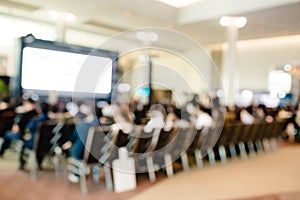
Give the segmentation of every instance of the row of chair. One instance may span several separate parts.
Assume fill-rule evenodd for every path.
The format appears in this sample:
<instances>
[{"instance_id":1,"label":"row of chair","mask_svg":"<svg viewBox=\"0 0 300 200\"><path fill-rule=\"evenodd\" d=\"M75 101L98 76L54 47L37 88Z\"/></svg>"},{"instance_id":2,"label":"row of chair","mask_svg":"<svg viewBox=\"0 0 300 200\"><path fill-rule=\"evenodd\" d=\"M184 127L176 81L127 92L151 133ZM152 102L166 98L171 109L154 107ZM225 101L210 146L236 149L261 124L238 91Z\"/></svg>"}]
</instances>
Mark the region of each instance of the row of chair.
<instances>
[{"instance_id":1,"label":"row of chair","mask_svg":"<svg viewBox=\"0 0 300 200\"><path fill-rule=\"evenodd\" d=\"M86 170L90 164L102 164L105 175L105 180L107 189L112 190L113 186L111 171L112 161L118 158L118 149L121 147L126 147L130 157L134 158L137 173L148 172L150 181L155 181L156 177L155 172L160 169L165 169L169 178L174 175L172 163L177 160L181 160L184 171L189 171L189 161L188 156L193 155L199 168L203 168L203 158L207 156L211 165L215 164L216 153L219 156L222 163L227 163L227 155L236 160L239 152L242 159L247 159L247 152L251 156L255 156L256 152L269 151L276 143L274 138L279 137L285 125L285 122L277 122L269 123L261 122L248 125L237 123L233 123L217 124L214 128L197 130L193 127L174 127L170 130L156 129L149 133L144 131L142 126L136 126L133 131L129 133L125 133L121 130L116 132L107 127L94 126L90 128L85 146L86 146L84 158L81 162L70 157L67 162L66 172L74 173L79 175L82 194L87 192L86 175ZM54 147L61 144L65 141L69 133L76 127L71 123L65 123L59 125L47 122L43 122L40 127L35 150L43 155L47 153L52 152Z\"/></svg>"},{"instance_id":2,"label":"row of chair","mask_svg":"<svg viewBox=\"0 0 300 200\"><path fill-rule=\"evenodd\" d=\"M37 163L42 163L42 161L46 156L50 157L54 165L56 174L58 174L62 168L64 156L61 150L61 146L66 142L67 142L75 127L74 121L75 120L71 119L63 120L49 120L43 121L39 123L35 135L34 144L33 149L25 149L24 158L27 162L31 178L36 180L37 172L37 167L38 169Z\"/></svg>"},{"instance_id":3,"label":"row of chair","mask_svg":"<svg viewBox=\"0 0 300 200\"><path fill-rule=\"evenodd\" d=\"M258 122L251 124L246 125L241 123L225 123L219 138L217 141L213 151L210 151L209 156L211 163L214 163L214 154L217 152L219 155L222 163L227 163L227 155L230 155L234 161L237 159L237 153L238 151L242 159L247 159L247 152L251 156L255 158L256 152L261 153L264 151L269 151L273 148L276 149L276 139L280 137L286 125L286 121L276 121L272 123L262 122Z\"/></svg>"}]
</instances>

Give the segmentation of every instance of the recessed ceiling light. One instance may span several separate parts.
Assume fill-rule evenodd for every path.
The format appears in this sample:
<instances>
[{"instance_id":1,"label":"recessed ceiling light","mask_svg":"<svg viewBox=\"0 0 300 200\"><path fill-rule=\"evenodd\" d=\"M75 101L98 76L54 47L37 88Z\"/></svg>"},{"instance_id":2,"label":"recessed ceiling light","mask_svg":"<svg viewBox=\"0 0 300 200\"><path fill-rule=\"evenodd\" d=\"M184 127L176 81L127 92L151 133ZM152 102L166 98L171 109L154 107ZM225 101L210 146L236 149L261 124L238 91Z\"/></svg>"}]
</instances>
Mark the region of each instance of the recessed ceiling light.
<instances>
[{"instance_id":1,"label":"recessed ceiling light","mask_svg":"<svg viewBox=\"0 0 300 200\"><path fill-rule=\"evenodd\" d=\"M245 26L247 22L247 18L245 17L236 17L224 16L220 18L219 23L223 26L229 26L233 25L237 27L241 28Z\"/></svg>"},{"instance_id":2,"label":"recessed ceiling light","mask_svg":"<svg viewBox=\"0 0 300 200\"><path fill-rule=\"evenodd\" d=\"M156 0L161 2L177 8L185 7L196 3L198 2L205 1L203 0Z\"/></svg>"},{"instance_id":3,"label":"recessed ceiling light","mask_svg":"<svg viewBox=\"0 0 300 200\"><path fill-rule=\"evenodd\" d=\"M54 19L58 19L60 14L59 13L58 11L53 10L49 11L49 13L50 17Z\"/></svg>"},{"instance_id":4,"label":"recessed ceiling light","mask_svg":"<svg viewBox=\"0 0 300 200\"><path fill-rule=\"evenodd\" d=\"M154 32L150 32L138 31L136 34L137 39L143 41L157 41L158 39L158 34Z\"/></svg>"},{"instance_id":5,"label":"recessed ceiling light","mask_svg":"<svg viewBox=\"0 0 300 200\"><path fill-rule=\"evenodd\" d=\"M61 12L53 10L52 10L50 11L49 12L49 16L53 19L57 20L58 19L63 19L69 22L75 21L76 20L76 16L72 13L68 12Z\"/></svg>"}]
</instances>

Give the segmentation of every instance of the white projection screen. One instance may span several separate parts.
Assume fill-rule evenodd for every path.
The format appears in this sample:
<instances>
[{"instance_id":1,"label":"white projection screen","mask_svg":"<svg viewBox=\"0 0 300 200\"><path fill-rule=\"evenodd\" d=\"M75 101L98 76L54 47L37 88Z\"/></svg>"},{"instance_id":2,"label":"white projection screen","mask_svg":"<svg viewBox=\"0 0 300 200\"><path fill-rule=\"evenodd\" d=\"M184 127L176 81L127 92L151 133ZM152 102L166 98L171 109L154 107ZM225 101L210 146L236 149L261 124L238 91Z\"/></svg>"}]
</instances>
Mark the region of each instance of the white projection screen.
<instances>
[{"instance_id":1,"label":"white projection screen","mask_svg":"<svg viewBox=\"0 0 300 200\"><path fill-rule=\"evenodd\" d=\"M110 94L113 82L113 74L115 71L115 58L116 52L100 51L90 55L93 50L85 47L73 46L64 44L64 46L59 46L56 50L57 43L45 42L45 46L42 41L38 39L38 45L33 45L36 43L29 43L29 45L23 45L22 52L20 72L20 87L23 92L32 92L41 95L46 95L51 91L55 91L64 96L70 96L75 92L89 95L93 94L101 96L106 96ZM94 76L93 80L97 79L97 82L91 83L91 76ZM80 84L78 87L78 77L80 77Z\"/></svg>"}]
</instances>

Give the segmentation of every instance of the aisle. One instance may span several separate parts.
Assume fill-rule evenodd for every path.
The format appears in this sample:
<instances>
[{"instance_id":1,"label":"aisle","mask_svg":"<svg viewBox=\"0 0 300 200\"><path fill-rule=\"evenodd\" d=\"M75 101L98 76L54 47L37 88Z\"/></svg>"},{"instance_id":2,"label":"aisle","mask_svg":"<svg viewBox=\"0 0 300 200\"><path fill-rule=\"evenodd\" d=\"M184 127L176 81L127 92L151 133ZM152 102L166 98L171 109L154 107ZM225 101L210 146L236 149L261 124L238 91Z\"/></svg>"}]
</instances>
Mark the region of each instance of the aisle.
<instances>
[{"instance_id":1,"label":"aisle","mask_svg":"<svg viewBox=\"0 0 300 200\"><path fill-rule=\"evenodd\" d=\"M285 199L295 199L299 198L300 192L300 145L288 145L290 146L279 147L276 151L264 154L244 161L232 162L224 166L218 165L214 167L201 170L194 169L187 173L181 173L170 179L166 179L145 191L133 197L132 200L169 199L175 200L202 199L206 200L211 199L251 199L257 197L252 199L268 199L274 200Z\"/></svg>"},{"instance_id":2,"label":"aisle","mask_svg":"<svg viewBox=\"0 0 300 200\"><path fill-rule=\"evenodd\" d=\"M76 200L113 199L117 200L130 199L134 200L161 199L183 200L196 199L217 199L270 200L290 200L299 199L300 193L300 161L299 157L300 153L300 145L289 146L281 147L275 151L252 158L245 161L231 162L224 166L218 164L214 167L207 167L202 170L193 169L188 173L178 172L173 178L167 179L163 173L158 176L159 182L151 183L147 180L147 176L140 176L139 182L137 190L119 194L105 190L105 183L95 184L89 183L89 194L85 196L80 195L80 189L78 184L67 184L63 177L55 177L53 170L47 170L40 172L38 180L30 180L28 173L17 171L16 156L8 156L4 160L0 160L0 199L11 200L38 200L42 198L46 200L62 200L69 199Z\"/></svg>"},{"instance_id":3,"label":"aisle","mask_svg":"<svg viewBox=\"0 0 300 200\"><path fill-rule=\"evenodd\" d=\"M28 172L18 171L18 158L17 153L7 152L2 160L0 157L0 200L42 200L97 200L101 199L120 200L125 200L158 183L160 180L165 178L165 176L161 176L156 183L151 183L148 179L147 175L138 175L138 186L135 190L119 194L112 191L108 191L105 187L104 180L97 184L93 183L88 179L88 195L81 195L79 184L73 184L66 181L63 175L56 177L53 169L44 170L38 172L38 180L30 180Z\"/></svg>"}]
</instances>

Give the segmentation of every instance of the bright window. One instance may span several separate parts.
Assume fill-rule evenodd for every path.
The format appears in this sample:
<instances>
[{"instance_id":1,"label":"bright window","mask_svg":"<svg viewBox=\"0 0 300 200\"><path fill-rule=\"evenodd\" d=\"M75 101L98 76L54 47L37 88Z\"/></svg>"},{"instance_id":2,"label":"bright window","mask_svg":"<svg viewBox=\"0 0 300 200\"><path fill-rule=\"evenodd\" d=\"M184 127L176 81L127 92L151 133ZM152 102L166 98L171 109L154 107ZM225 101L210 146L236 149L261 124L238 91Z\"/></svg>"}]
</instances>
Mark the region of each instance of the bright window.
<instances>
[{"instance_id":1,"label":"bright window","mask_svg":"<svg viewBox=\"0 0 300 200\"><path fill-rule=\"evenodd\" d=\"M290 92L291 88L291 76L290 74L285 72L281 70L275 70L271 72L270 71L268 83L269 85L269 89L270 93L275 94L279 94L283 92L287 93Z\"/></svg>"}]
</instances>

